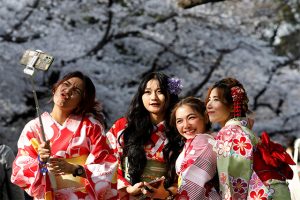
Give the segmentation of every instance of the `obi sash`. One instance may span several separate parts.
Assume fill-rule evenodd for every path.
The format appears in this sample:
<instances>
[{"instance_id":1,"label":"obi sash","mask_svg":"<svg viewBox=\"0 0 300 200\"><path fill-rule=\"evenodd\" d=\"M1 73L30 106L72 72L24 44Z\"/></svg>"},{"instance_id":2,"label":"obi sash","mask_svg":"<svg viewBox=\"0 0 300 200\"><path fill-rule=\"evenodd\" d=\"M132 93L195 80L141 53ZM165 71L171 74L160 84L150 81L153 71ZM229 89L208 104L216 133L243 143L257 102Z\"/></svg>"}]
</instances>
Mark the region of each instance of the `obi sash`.
<instances>
[{"instance_id":1,"label":"obi sash","mask_svg":"<svg viewBox=\"0 0 300 200\"><path fill-rule=\"evenodd\" d=\"M68 188L73 188L78 191L86 192L85 189L85 178L78 176L75 177L71 174L67 174L65 175L61 175L55 176L57 186L57 190ZM64 159L68 162L79 165L84 165L86 161L87 157L87 155L83 155L81 156L72 158Z\"/></svg>"},{"instance_id":2,"label":"obi sash","mask_svg":"<svg viewBox=\"0 0 300 200\"><path fill-rule=\"evenodd\" d=\"M165 176L166 170L166 165L164 162L160 162L156 160L147 160L147 162L142 175L141 177L141 181L149 182L156 179L157 178L161 178L159 177ZM130 182L130 177L128 173L128 167L127 156L124 161L125 170L124 173L126 179Z\"/></svg>"}]
</instances>

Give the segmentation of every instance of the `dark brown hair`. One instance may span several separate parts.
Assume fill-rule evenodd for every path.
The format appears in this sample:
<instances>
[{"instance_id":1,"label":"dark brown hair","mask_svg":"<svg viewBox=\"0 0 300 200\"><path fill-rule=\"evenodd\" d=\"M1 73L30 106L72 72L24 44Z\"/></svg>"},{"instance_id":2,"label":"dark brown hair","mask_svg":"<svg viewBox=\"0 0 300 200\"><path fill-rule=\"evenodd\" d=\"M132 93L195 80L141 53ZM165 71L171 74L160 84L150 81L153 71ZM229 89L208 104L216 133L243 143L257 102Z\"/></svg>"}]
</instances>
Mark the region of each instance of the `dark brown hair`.
<instances>
[{"instance_id":1,"label":"dark brown hair","mask_svg":"<svg viewBox=\"0 0 300 200\"><path fill-rule=\"evenodd\" d=\"M209 98L210 94L213 89L217 88L218 97L223 104L229 108L232 108L233 106L233 98L231 94L231 88L236 87L236 86L239 87L244 90L244 95L243 100L241 103L241 117L246 117L246 114L252 113L251 112L248 107L248 102L249 102L246 91L245 90L242 84L237 80L233 78L229 77L227 78L225 78L215 83L208 91L205 102L208 103Z\"/></svg>"}]
</instances>

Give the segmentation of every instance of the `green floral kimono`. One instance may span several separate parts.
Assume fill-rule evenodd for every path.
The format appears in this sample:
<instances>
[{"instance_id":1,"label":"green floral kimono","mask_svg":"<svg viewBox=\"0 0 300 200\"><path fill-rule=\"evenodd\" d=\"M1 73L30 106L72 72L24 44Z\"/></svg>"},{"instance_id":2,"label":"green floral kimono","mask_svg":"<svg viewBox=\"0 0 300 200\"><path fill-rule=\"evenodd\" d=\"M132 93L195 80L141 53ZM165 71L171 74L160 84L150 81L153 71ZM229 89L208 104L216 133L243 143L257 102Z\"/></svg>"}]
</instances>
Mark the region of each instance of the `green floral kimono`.
<instances>
[{"instance_id":1,"label":"green floral kimono","mask_svg":"<svg viewBox=\"0 0 300 200\"><path fill-rule=\"evenodd\" d=\"M217 164L220 186L220 192L223 200L229 200L245 199L266 200L271 199L286 200L290 200L290 193L286 181L282 181L273 179L263 183L253 169L253 153L255 148L259 141L259 138L255 136L253 132L247 127L248 121L244 118L235 118L228 121L225 125L219 132L216 139L216 143L214 145L214 150L217 154Z\"/></svg>"}]
</instances>

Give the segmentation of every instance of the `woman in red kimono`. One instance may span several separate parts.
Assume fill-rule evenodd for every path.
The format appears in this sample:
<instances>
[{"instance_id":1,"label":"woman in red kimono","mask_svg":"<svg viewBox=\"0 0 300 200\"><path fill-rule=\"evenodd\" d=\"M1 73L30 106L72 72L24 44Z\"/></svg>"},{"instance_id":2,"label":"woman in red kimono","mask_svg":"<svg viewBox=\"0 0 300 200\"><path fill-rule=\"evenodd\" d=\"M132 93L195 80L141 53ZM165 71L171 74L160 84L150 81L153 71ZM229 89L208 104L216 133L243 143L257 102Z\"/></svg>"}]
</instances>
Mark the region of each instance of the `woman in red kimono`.
<instances>
[{"instance_id":1,"label":"woman in red kimono","mask_svg":"<svg viewBox=\"0 0 300 200\"><path fill-rule=\"evenodd\" d=\"M185 145L176 162L176 171L179 176L178 187L178 192L177 199L204 200L220 200L221 198L216 190L218 186L217 174L217 166L216 154L213 150L212 144L215 140L208 132L211 125L207 115L205 112L205 103L199 99L194 97L188 97L183 99L176 104L171 115L171 123L178 131L185 140Z\"/></svg>"},{"instance_id":2,"label":"woman in red kimono","mask_svg":"<svg viewBox=\"0 0 300 200\"><path fill-rule=\"evenodd\" d=\"M41 136L41 127L38 118L30 121L23 130L18 142L18 153L13 166L12 182L24 189L28 194L36 199L54 199L58 200L63 199L89 199L93 200L100 199L117 199L116 180L117 161L113 151L107 142L103 126L103 119L100 105L95 98L95 87L90 78L77 71L66 75L63 79L57 82L52 89L54 106L51 113L45 112L41 115L46 139L45 143Z\"/></svg>"},{"instance_id":3,"label":"woman in red kimono","mask_svg":"<svg viewBox=\"0 0 300 200\"><path fill-rule=\"evenodd\" d=\"M121 118L117 120L107 134L108 137L117 154L119 162L118 179L118 189L121 199L147 199L151 198L160 199L172 199L177 190L176 184L177 180L175 169L175 163L180 150L180 137L168 124L170 113L173 106L178 100L178 94L181 90L180 80L167 77L164 73L154 72L145 76L139 85L138 90L131 103L126 117ZM164 176L164 180L155 185L148 183Z\"/></svg>"}]
</instances>

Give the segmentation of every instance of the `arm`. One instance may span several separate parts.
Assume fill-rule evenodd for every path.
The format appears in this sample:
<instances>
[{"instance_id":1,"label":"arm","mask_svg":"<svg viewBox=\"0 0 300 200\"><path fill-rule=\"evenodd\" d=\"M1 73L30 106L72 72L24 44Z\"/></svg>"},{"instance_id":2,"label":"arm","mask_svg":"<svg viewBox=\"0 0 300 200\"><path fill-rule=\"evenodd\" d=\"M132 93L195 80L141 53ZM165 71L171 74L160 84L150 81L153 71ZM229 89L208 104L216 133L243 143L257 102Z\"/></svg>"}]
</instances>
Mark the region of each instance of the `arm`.
<instances>
[{"instance_id":1,"label":"arm","mask_svg":"<svg viewBox=\"0 0 300 200\"><path fill-rule=\"evenodd\" d=\"M102 125L96 123L92 125L93 127L87 134L90 141L90 153L88 157L84 166L85 174L87 181L86 189L90 193L95 193L96 199L112 199L116 198L117 192L117 182L116 178L117 168L117 160L113 150L110 145L108 140L103 131Z\"/></svg>"},{"instance_id":2,"label":"arm","mask_svg":"<svg viewBox=\"0 0 300 200\"><path fill-rule=\"evenodd\" d=\"M35 120L30 121L24 128L19 139L18 144L18 153L15 160L14 159L11 181L15 184L22 188L31 196L43 198L46 180L40 172L39 162L37 158L37 150L40 143L38 133L37 125Z\"/></svg>"},{"instance_id":3,"label":"arm","mask_svg":"<svg viewBox=\"0 0 300 200\"><path fill-rule=\"evenodd\" d=\"M184 196L186 195L193 199L202 199L206 196L208 196L208 194L211 189L206 187L206 184L213 178L216 173L216 154L213 150L212 146L209 142L209 139L214 140L211 136L204 134L196 136L191 144L183 161L181 171L181 184L178 190L179 196ZM196 193L193 191L197 191Z\"/></svg>"},{"instance_id":4,"label":"arm","mask_svg":"<svg viewBox=\"0 0 300 200\"><path fill-rule=\"evenodd\" d=\"M218 157L218 169L220 181L221 190L223 191L223 195L228 195L232 196L234 195L238 195L242 197L248 193L249 183L251 176L253 172L252 166L252 162L253 148L251 140L249 136L250 133L246 133L240 126L234 125L230 125L222 128L218 135L216 145Z\"/></svg>"},{"instance_id":5,"label":"arm","mask_svg":"<svg viewBox=\"0 0 300 200\"><path fill-rule=\"evenodd\" d=\"M126 127L127 122L125 118L120 118L122 119L117 120L106 134L107 138L108 138L109 142L113 149L118 161L117 178L117 186L119 194L121 199L129 194L134 195L140 194L141 192L140 188L143 184L142 183L138 183L132 186L130 182L125 178L124 174L124 170L123 168L121 159L123 154L123 150L120 144L119 143L118 138L119 136ZM121 139L121 143L123 143L122 137Z\"/></svg>"},{"instance_id":6,"label":"arm","mask_svg":"<svg viewBox=\"0 0 300 200\"><path fill-rule=\"evenodd\" d=\"M123 154L123 151L121 146L119 143L118 138L121 133L125 128L126 127L126 123L125 118L120 118L122 119L117 120L114 124L106 134L107 137L113 149L118 161L118 189L121 189L131 185L129 181L125 178L124 174L124 170L122 167L121 159ZM122 137L121 139L121 143L123 143Z\"/></svg>"}]
</instances>

